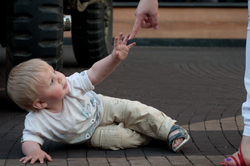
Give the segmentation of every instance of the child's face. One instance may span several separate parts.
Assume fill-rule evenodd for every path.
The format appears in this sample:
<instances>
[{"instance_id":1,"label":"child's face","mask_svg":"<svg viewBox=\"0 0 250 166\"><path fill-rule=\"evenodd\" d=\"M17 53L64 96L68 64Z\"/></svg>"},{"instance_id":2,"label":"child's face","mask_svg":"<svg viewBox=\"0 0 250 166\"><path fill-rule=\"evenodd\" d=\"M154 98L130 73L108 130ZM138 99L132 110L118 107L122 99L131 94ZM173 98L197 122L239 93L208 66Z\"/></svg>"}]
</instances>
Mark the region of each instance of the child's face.
<instances>
[{"instance_id":1,"label":"child's face","mask_svg":"<svg viewBox=\"0 0 250 166\"><path fill-rule=\"evenodd\" d=\"M48 65L48 71L38 73L39 77L43 82L43 87L42 85L39 89L40 94L39 95L41 100L49 104L57 103L57 102L62 100L69 92L69 89L66 78L63 73L54 70L51 66L47 64L45 65Z\"/></svg>"}]
</instances>

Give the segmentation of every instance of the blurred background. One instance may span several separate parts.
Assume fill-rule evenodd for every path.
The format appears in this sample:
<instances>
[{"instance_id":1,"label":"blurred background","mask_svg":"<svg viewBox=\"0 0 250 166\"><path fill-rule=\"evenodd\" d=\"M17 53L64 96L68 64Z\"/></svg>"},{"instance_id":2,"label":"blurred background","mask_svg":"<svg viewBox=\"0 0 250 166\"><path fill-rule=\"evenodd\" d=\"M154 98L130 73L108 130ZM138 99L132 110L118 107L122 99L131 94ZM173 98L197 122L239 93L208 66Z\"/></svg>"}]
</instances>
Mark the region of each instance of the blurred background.
<instances>
[{"instance_id":1,"label":"blurred background","mask_svg":"<svg viewBox=\"0 0 250 166\"><path fill-rule=\"evenodd\" d=\"M135 40L146 39L150 39L149 44L153 44L156 42L157 45L178 45L184 46L191 42L195 46L194 42L199 43L206 41L210 43L216 43L220 45L224 43L228 43L227 46L245 46L246 33L248 17L247 0L159 0L160 25L159 30L155 31L147 29L140 29ZM121 32L127 33L131 33L135 18L134 13L138 4L138 0L113 0L113 37ZM65 37L70 37L71 32L65 32ZM140 41L145 45L147 43Z\"/></svg>"},{"instance_id":2,"label":"blurred background","mask_svg":"<svg viewBox=\"0 0 250 166\"><path fill-rule=\"evenodd\" d=\"M160 29L155 32L149 30L141 29L136 37L143 38L168 38L205 39L246 39L246 32L248 17L247 4L247 0L159 0L160 25ZM137 6L138 0L126 0L126 2L123 0L114 0L114 11L113 18L114 16L113 35L118 34L118 31L126 31L131 29L133 22L135 18L133 14L134 14L135 8L132 8ZM124 8L124 6L128 6L128 9ZM128 2L135 2L133 4Z\"/></svg>"}]
</instances>

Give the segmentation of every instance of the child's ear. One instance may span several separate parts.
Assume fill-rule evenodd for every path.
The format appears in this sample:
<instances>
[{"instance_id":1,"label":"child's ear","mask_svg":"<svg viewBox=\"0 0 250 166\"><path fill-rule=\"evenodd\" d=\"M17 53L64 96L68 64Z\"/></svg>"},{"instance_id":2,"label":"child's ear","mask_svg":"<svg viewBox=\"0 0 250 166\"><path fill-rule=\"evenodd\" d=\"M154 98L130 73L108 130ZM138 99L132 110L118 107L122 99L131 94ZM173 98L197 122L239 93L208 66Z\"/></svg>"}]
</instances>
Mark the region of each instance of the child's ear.
<instances>
[{"instance_id":1,"label":"child's ear","mask_svg":"<svg viewBox=\"0 0 250 166\"><path fill-rule=\"evenodd\" d=\"M39 110L42 109L43 109L47 107L47 103L44 102L39 99L37 99L37 100L33 102L33 107Z\"/></svg>"}]
</instances>

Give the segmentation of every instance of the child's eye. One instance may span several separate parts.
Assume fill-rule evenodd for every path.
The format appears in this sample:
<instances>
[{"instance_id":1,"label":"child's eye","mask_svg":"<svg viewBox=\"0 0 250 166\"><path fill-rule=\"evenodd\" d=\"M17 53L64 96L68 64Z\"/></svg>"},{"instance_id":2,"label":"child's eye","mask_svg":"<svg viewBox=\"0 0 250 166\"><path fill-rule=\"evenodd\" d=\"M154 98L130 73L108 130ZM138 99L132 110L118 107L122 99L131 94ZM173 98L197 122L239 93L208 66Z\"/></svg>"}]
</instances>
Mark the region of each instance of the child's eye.
<instances>
[{"instance_id":1,"label":"child's eye","mask_svg":"<svg viewBox=\"0 0 250 166\"><path fill-rule=\"evenodd\" d=\"M56 74L56 73L55 69L53 73Z\"/></svg>"},{"instance_id":2,"label":"child's eye","mask_svg":"<svg viewBox=\"0 0 250 166\"><path fill-rule=\"evenodd\" d=\"M54 81L53 80L52 78L50 85L52 85Z\"/></svg>"}]
</instances>

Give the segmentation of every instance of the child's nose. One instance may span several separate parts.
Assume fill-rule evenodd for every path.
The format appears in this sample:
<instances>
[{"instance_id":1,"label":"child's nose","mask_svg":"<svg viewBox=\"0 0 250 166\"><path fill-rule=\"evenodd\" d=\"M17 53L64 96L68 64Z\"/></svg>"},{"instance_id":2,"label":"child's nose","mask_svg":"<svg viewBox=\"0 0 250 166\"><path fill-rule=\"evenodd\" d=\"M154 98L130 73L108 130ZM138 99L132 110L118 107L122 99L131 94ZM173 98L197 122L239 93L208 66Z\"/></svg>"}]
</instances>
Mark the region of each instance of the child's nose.
<instances>
[{"instance_id":1,"label":"child's nose","mask_svg":"<svg viewBox=\"0 0 250 166\"><path fill-rule=\"evenodd\" d=\"M62 78L58 78L58 82L61 83L62 82Z\"/></svg>"}]
</instances>

